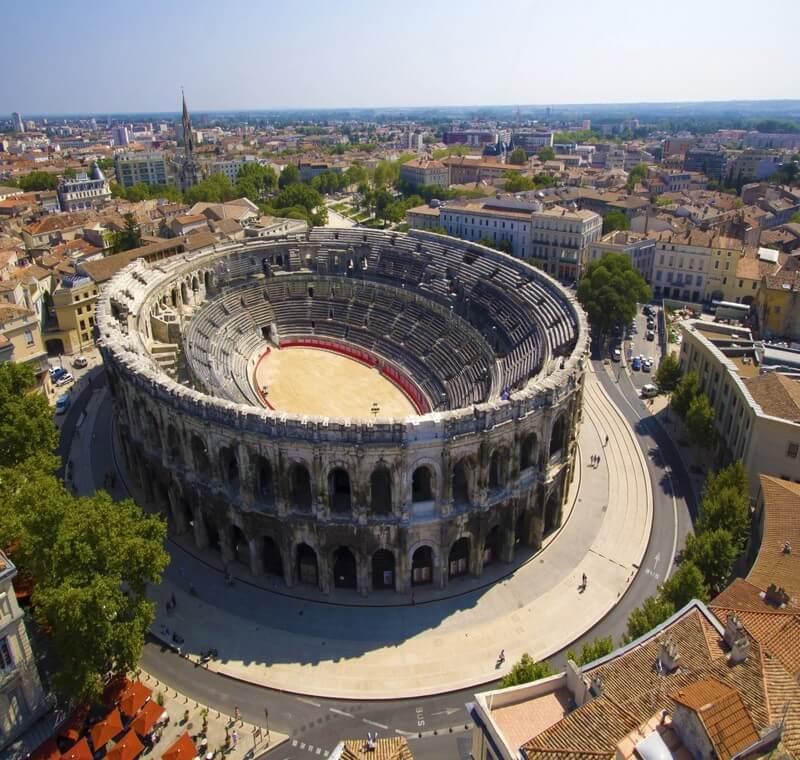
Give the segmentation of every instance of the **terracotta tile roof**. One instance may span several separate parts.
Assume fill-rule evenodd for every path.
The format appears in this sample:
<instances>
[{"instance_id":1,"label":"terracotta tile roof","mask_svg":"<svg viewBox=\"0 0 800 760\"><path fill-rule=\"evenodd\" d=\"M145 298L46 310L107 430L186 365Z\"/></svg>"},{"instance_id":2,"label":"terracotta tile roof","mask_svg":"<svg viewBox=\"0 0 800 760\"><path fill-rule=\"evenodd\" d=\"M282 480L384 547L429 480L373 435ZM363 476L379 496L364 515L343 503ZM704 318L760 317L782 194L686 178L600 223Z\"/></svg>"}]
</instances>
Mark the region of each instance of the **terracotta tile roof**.
<instances>
[{"instance_id":1,"label":"terracotta tile roof","mask_svg":"<svg viewBox=\"0 0 800 760\"><path fill-rule=\"evenodd\" d=\"M374 749L368 749L366 740L344 740L343 745L343 751L341 755L341 760L413 760L413 756L407 741L405 737L378 738Z\"/></svg>"},{"instance_id":2,"label":"terracotta tile roof","mask_svg":"<svg viewBox=\"0 0 800 760\"><path fill-rule=\"evenodd\" d=\"M72 212L66 213L49 215L36 222L30 224L22 229L33 236L66 228L79 226L88 222L92 219L93 215L91 212Z\"/></svg>"},{"instance_id":3,"label":"terracotta tile roof","mask_svg":"<svg viewBox=\"0 0 800 760\"><path fill-rule=\"evenodd\" d=\"M145 748L133 730L129 730L105 755L105 760L133 760L143 753Z\"/></svg>"},{"instance_id":4,"label":"terracotta tile roof","mask_svg":"<svg viewBox=\"0 0 800 760\"><path fill-rule=\"evenodd\" d=\"M172 744L162 755L162 760L194 760L198 755L197 750L188 732L184 732L175 743Z\"/></svg>"},{"instance_id":5,"label":"terracotta tile roof","mask_svg":"<svg viewBox=\"0 0 800 760\"><path fill-rule=\"evenodd\" d=\"M153 727L165 714L164 707L159 705L156 701L150 700L143 707L132 723L132 727L138 735L143 737L147 735Z\"/></svg>"},{"instance_id":6,"label":"terracotta tile roof","mask_svg":"<svg viewBox=\"0 0 800 760\"><path fill-rule=\"evenodd\" d=\"M141 682L136 681L124 692L120 700L120 709L123 714L129 717L135 715L152 695L152 690L146 687Z\"/></svg>"},{"instance_id":7,"label":"terracotta tile roof","mask_svg":"<svg viewBox=\"0 0 800 760\"><path fill-rule=\"evenodd\" d=\"M89 746L87 739L84 737L74 745L61 756L62 760L93 760L93 755Z\"/></svg>"},{"instance_id":8,"label":"terracotta tile roof","mask_svg":"<svg viewBox=\"0 0 800 760\"><path fill-rule=\"evenodd\" d=\"M123 730L122 719L118 709L114 709L101 721L92 726L90 733L93 746L97 752L103 747Z\"/></svg>"},{"instance_id":9,"label":"terracotta tile roof","mask_svg":"<svg viewBox=\"0 0 800 760\"><path fill-rule=\"evenodd\" d=\"M780 663L777 659L765 653L762 664L769 697L769 712L770 724L774 724L780 721L784 722L781 745L786 749L796 758L800 758L800 686L797 681Z\"/></svg>"},{"instance_id":10,"label":"terracotta tile roof","mask_svg":"<svg viewBox=\"0 0 800 760\"><path fill-rule=\"evenodd\" d=\"M704 727L714 749L721 760L725 760L751 745L758 740L759 736L751 718L737 690L715 679L705 679L697 681L682 689L669 695L674 700L696 713Z\"/></svg>"},{"instance_id":11,"label":"terracotta tile roof","mask_svg":"<svg viewBox=\"0 0 800 760\"><path fill-rule=\"evenodd\" d=\"M773 372L766 374L741 379L751 395L766 415L800 423L800 382L791 379L782 373Z\"/></svg>"}]
</instances>

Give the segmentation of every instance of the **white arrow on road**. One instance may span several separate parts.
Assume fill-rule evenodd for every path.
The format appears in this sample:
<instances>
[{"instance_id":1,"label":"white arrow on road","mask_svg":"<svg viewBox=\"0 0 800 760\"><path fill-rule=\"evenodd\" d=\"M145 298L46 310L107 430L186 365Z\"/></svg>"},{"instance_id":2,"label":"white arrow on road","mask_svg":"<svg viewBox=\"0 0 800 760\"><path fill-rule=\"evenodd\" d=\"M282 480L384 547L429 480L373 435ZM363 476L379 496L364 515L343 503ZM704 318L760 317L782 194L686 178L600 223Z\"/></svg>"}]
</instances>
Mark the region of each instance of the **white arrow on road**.
<instances>
[{"instance_id":1,"label":"white arrow on road","mask_svg":"<svg viewBox=\"0 0 800 760\"><path fill-rule=\"evenodd\" d=\"M431 716L435 716L444 715L449 716L457 712L459 712L460 708L449 708L449 707L444 710L439 712L432 713Z\"/></svg>"}]
</instances>

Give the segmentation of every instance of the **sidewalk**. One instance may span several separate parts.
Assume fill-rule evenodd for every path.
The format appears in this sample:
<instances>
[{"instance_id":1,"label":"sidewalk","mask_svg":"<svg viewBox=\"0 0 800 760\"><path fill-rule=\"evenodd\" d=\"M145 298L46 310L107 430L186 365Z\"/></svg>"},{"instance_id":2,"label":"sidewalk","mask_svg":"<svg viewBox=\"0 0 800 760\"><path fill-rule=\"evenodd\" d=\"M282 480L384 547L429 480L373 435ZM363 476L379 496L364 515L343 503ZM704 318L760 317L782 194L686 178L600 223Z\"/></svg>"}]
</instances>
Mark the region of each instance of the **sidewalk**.
<instances>
[{"instance_id":1,"label":"sidewalk","mask_svg":"<svg viewBox=\"0 0 800 760\"><path fill-rule=\"evenodd\" d=\"M183 551L176 551L160 586L150 591L159 612L152 632L172 645L171 632L180 633L184 655L196 659L199 651L216 646L220 655L209 668L234 678L296 693L336 698L373 699L421 696L475 686L498 678L526 651L539 660L565 648L605 616L615 605L633 580L648 543L652 519L652 492L646 463L632 432L591 371L587 375L584 420L579 436L580 464L568 502L575 502L571 516L554 539L526 564L493 585L468 591L457 596L412 606L382 607L379 613L369 607L320 603L281 595L258 587L246 574L230 588L215 567ZM84 434L73 446L80 487L85 489L94 469L94 483L102 484L112 443L107 411L99 416L93 469ZM85 429L95 428L104 391L88 405ZM505 669L494 667L499 649L506 649ZM174 594L178 607L168 615L164 603ZM600 466L588 466L592 454L601 454ZM590 581L584 593L579 588L583 572ZM188 578L198 590L196 597L188 593Z\"/></svg>"}]
</instances>

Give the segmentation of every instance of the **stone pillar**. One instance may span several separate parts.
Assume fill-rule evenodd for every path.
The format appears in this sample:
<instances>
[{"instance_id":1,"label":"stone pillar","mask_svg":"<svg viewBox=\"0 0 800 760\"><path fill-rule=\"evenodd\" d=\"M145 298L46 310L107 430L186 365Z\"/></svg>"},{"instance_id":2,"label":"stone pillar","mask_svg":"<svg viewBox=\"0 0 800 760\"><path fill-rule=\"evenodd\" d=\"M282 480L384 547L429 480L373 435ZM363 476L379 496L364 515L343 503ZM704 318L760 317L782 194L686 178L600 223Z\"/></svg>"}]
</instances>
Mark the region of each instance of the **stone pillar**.
<instances>
[{"instance_id":1,"label":"stone pillar","mask_svg":"<svg viewBox=\"0 0 800 760\"><path fill-rule=\"evenodd\" d=\"M357 590L360 595L367 596L371 588L370 557L365 558L359 553L356 558L357 566Z\"/></svg>"},{"instance_id":2,"label":"stone pillar","mask_svg":"<svg viewBox=\"0 0 800 760\"><path fill-rule=\"evenodd\" d=\"M320 551L317 551L318 582L319 590L326 595L330 594L332 586L332 569L328 557Z\"/></svg>"},{"instance_id":3,"label":"stone pillar","mask_svg":"<svg viewBox=\"0 0 800 760\"><path fill-rule=\"evenodd\" d=\"M281 555L284 579L286 586L290 588L294 586L296 582L295 571L296 564L295 560L294 547L290 545L290 546L281 550Z\"/></svg>"},{"instance_id":4,"label":"stone pillar","mask_svg":"<svg viewBox=\"0 0 800 760\"><path fill-rule=\"evenodd\" d=\"M276 510L278 515L283 516L289 511L290 497L289 470L284 453L279 450L277 459L273 462L273 490Z\"/></svg>"},{"instance_id":5,"label":"stone pillar","mask_svg":"<svg viewBox=\"0 0 800 760\"><path fill-rule=\"evenodd\" d=\"M470 569L473 576L478 577L482 575L484 568L484 550L485 540L487 532L484 525L482 530L479 529L476 534L471 537L470 552Z\"/></svg>"},{"instance_id":6,"label":"stone pillar","mask_svg":"<svg viewBox=\"0 0 800 760\"><path fill-rule=\"evenodd\" d=\"M208 534L203 515L200 509L196 508L194 511L194 538L196 546L201 549L207 547L209 543Z\"/></svg>"},{"instance_id":7,"label":"stone pillar","mask_svg":"<svg viewBox=\"0 0 800 760\"><path fill-rule=\"evenodd\" d=\"M239 497L245 509L252 511L255 499L255 483L252 468L250 453L246 445L240 444L236 450L239 470Z\"/></svg>"},{"instance_id":8,"label":"stone pillar","mask_svg":"<svg viewBox=\"0 0 800 760\"><path fill-rule=\"evenodd\" d=\"M226 525L219 526L219 537L220 541L221 557L223 565L227 565L234 561L235 557L231 537L230 528Z\"/></svg>"},{"instance_id":9,"label":"stone pillar","mask_svg":"<svg viewBox=\"0 0 800 760\"><path fill-rule=\"evenodd\" d=\"M250 572L254 577L258 577L264 575L263 558L261 551L261 541L260 537L249 538L248 541L250 564Z\"/></svg>"},{"instance_id":10,"label":"stone pillar","mask_svg":"<svg viewBox=\"0 0 800 760\"><path fill-rule=\"evenodd\" d=\"M502 562L509 563L513 562L514 557L515 537L515 521L512 521L510 526L501 524L499 531L499 543L498 550L499 558Z\"/></svg>"},{"instance_id":11,"label":"stone pillar","mask_svg":"<svg viewBox=\"0 0 800 760\"><path fill-rule=\"evenodd\" d=\"M168 497L170 506L170 510L175 528L177 534L183 534L188 530L189 526L187 523L186 517L180 505L180 496L176 493L175 489L172 487L168 489Z\"/></svg>"},{"instance_id":12,"label":"stone pillar","mask_svg":"<svg viewBox=\"0 0 800 760\"><path fill-rule=\"evenodd\" d=\"M407 593L411 588L411 572L410 561L405 549L395 553L395 588L398 593Z\"/></svg>"}]
</instances>

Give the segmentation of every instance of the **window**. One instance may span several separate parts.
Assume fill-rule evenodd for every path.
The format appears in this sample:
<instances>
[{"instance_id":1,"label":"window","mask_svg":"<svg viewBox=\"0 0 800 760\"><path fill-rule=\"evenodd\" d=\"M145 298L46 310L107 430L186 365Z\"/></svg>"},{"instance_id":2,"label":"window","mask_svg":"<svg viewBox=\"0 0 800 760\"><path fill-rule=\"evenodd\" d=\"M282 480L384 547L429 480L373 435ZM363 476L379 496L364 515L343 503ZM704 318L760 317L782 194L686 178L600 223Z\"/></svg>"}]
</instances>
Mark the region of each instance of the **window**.
<instances>
[{"instance_id":1,"label":"window","mask_svg":"<svg viewBox=\"0 0 800 760\"><path fill-rule=\"evenodd\" d=\"M14 666L14 661L12 655L7 635L0 640L0 670L8 670Z\"/></svg>"},{"instance_id":2,"label":"window","mask_svg":"<svg viewBox=\"0 0 800 760\"><path fill-rule=\"evenodd\" d=\"M34 337L32 331L26 329L25 334L26 345L29 346L33 345L34 341Z\"/></svg>"},{"instance_id":3,"label":"window","mask_svg":"<svg viewBox=\"0 0 800 760\"><path fill-rule=\"evenodd\" d=\"M800 446L796 443L789 443L787 449L786 455L790 458L797 458L798 452Z\"/></svg>"}]
</instances>

